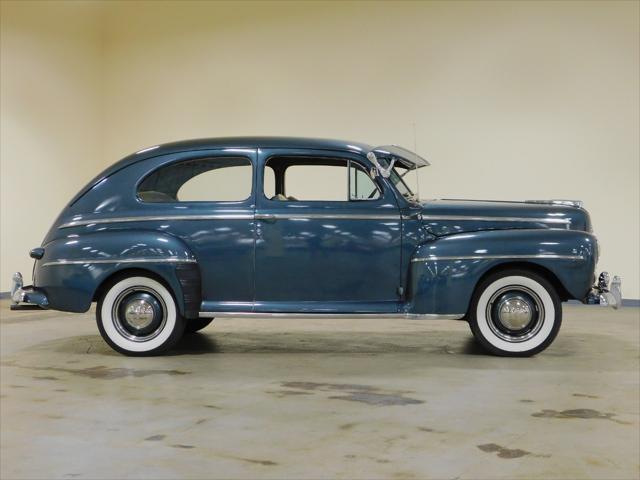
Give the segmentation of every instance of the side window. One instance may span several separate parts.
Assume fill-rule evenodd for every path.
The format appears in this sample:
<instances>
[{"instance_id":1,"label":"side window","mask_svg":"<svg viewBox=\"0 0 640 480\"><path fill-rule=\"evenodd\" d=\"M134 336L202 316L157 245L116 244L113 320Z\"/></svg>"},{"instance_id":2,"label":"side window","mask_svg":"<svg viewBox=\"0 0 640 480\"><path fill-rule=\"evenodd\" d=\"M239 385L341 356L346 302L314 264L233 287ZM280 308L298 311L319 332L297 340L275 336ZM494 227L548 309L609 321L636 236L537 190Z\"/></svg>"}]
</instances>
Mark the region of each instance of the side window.
<instances>
[{"instance_id":1,"label":"side window","mask_svg":"<svg viewBox=\"0 0 640 480\"><path fill-rule=\"evenodd\" d=\"M275 174L273 169L270 165L266 165L264 169L264 195L270 199L276 195L276 185Z\"/></svg>"},{"instance_id":2,"label":"side window","mask_svg":"<svg viewBox=\"0 0 640 480\"><path fill-rule=\"evenodd\" d=\"M379 199L381 195L377 185L365 170L360 165L350 161L349 180L350 178L350 200L370 200Z\"/></svg>"},{"instance_id":3,"label":"side window","mask_svg":"<svg viewBox=\"0 0 640 480\"><path fill-rule=\"evenodd\" d=\"M332 158L296 157L271 157L266 163L264 173L264 193L267 198L274 201L327 201L374 200L381 198L381 193L377 185L362 166L354 161Z\"/></svg>"},{"instance_id":4,"label":"side window","mask_svg":"<svg viewBox=\"0 0 640 480\"><path fill-rule=\"evenodd\" d=\"M288 200L315 201L348 201L347 168L346 170L347 163L345 160L342 165L292 165L287 168L284 174L284 178L286 195Z\"/></svg>"},{"instance_id":5,"label":"side window","mask_svg":"<svg viewBox=\"0 0 640 480\"><path fill-rule=\"evenodd\" d=\"M145 178L139 186L137 194L139 199L144 202L200 202L223 201L241 201L246 199L250 196L252 187L252 168L250 160L245 157L215 157L178 162L158 169Z\"/></svg>"}]
</instances>

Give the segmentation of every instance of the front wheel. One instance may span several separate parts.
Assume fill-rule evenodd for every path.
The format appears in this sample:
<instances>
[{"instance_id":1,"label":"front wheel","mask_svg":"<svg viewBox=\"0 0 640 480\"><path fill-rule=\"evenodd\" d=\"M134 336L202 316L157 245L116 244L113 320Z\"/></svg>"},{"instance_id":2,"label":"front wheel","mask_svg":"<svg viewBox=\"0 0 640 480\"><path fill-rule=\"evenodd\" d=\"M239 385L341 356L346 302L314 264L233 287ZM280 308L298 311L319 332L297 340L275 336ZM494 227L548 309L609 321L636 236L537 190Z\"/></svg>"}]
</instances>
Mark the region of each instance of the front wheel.
<instances>
[{"instance_id":1,"label":"front wheel","mask_svg":"<svg viewBox=\"0 0 640 480\"><path fill-rule=\"evenodd\" d=\"M503 356L531 356L544 350L552 343L559 331L562 319L562 310L560 298L552 284L540 275L524 270L509 270L490 275L478 285L472 300L469 315L469 324L474 336L483 347L492 353Z\"/></svg>"},{"instance_id":2,"label":"front wheel","mask_svg":"<svg viewBox=\"0 0 640 480\"><path fill-rule=\"evenodd\" d=\"M184 320L179 314L172 294L163 284L149 277L137 276L124 277L111 284L100 299L96 309L97 324L102 337L114 350L127 355L138 356L159 354L172 347L181 337L185 328Z\"/></svg>"}]
</instances>

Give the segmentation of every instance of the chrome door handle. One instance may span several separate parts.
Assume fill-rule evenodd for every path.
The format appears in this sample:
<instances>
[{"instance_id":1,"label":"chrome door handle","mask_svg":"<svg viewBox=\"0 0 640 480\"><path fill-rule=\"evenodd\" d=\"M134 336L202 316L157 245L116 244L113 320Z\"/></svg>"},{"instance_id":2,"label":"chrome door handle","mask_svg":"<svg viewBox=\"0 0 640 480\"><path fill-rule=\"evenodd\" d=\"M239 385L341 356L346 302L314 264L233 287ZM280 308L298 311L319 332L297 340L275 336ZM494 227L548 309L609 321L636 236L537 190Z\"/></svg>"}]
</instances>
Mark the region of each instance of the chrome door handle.
<instances>
[{"instance_id":1,"label":"chrome door handle","mask_svg":"<svg viewBox=\"0 0 640 480\"><path fill-rule=\"evenodd\" d=\"M261 220L267 222L275 222L277 218L276 215L272 214L266 214L259 213L255 214L255 220Z\"/></svg>"}]
</instances>

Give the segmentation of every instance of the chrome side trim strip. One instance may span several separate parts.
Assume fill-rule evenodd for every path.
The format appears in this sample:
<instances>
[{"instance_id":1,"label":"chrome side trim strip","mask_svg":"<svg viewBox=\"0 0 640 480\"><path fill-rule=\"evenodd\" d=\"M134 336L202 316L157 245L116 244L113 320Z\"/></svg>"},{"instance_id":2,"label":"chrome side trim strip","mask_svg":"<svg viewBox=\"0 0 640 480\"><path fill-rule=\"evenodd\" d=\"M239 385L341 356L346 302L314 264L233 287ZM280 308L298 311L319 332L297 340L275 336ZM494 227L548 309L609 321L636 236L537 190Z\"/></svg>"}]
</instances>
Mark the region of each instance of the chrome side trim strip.
<instances>
[{"instance_id":1,"label":"chrome side trim strip","mask_svg":"<svg viewBox=\"0 0 640 480\"><path fill-rule=\"evenodd\" d=\"M62 224L58 227L60 229L86 225L112 223L116 223L142 221L156 221L189 220L251 220L254 218L253 214L208 214L206 215L176 215L154 216L113 217L88 220L78 220L69 222Z\"/></svg>"},{"instance_id":2,"label":"chrome side trim strip","mask_svg":"<svg viewBox=\"0 0 640 480\"><path fill-rule=\"evenodd\" d=\"M457 256L440 256L418 257L411 260L411 263L427 261L450 260L475 260L498 259L552 259L575 260L584 260L584 256L580 255L568 255L546 254L536 254L532 255L479 255Z\"/></svg>"},{"instance_id":3,"label":"chrome side trim strip","mask_svg":"<svg viewBox=\"0 0 640 480\"><path fill-rule=\"evenodd\" d=\"M41 266L69 265L84 264L95 264L118 263L196 263L198 260L193 259L174 257L157 258L149 257L143 258L124 258L114 259L110 258L106 259L82 259L74 260L63 259L53 260L45 263Z\"/></svg>"},{"instance_id":4,"label":"chrome side trim strip","mask_svg":"<svg viewBox=\"0 0 640 480\"><path fill-rule=\"evenodd\" d=\"M363 220L400 220L400 214L374 214L370 215L356 214L333 214L303 213L291 213L271 214L259 213L254 216L253 214L219 214L197 215L182 215L148 216L118 217L104 218L88 220L77 220L64 223L57 227L60 229L87 225L130 222L143 221L190 221L213 220L243 220L266 219L340 219Z\"/></svg>"},{"instance_id":5,"label":"chrome side trim strip","mask_svg":"<svg viewBox=\"0 0 640 480\"><path fill-rule=\"evenodd\" d=\"M312 213L280 213L270 214L258 213L255 217L259 219L263 218L284 219L312 219L361 220L400 220L400 214L334 214Z\"/></svg>"},{"instance_id":6,"label":"chrome side trim strip","mask_svg":"<svg viewBox=\"0 0 640 480\"><path fill-rule=\"evenodd\" d=\"M64 223L57 227L61 229L94 224L117 223L143 221L188 221L211 220L248 220L269 218L280 219L339 219L362 220L400 220L400 214L372 214L368 215L358 214L334 214L312 213L281 213L271 214L259 213L254 216L253 214L223 214L189 215L141 216L103 218L97 219L77 220ZM572 220L563 218L534 218L512 217L474 217L461 215L457 216L435 215L423 215L422 220L439 220L497 222L512 222L545 223L569 225Z\"/></svg>"},{"instance_id":7,"label":"chrome side trim strip","mask_svg":"<svg viewBox=\"0 0 640 480\"><path fill-rule=\"evenodd\" d=\"M253 312L199 312L199 318L288 318L305 319L317 319L319 318L330 319L334 318L339 319L429 319L448 319L455 320L463 318L465 314L422 314L400 313L297 313Z\"/></svg>"},{"instance_id":8,"label":"chrome side trim strip","mask_svg":"<svg viewBox=\"0 0 640 480\"><path fill-rule=\"evenodd\" d=\"M500 222L516 222L539 223L571 224L571 220L564 218L537 218L515 217L476 216L452 215L424 215L421 217L425 220L449 220L472 221L476 221L491 222L495 221Z\"/></svg>"}]
</instances>

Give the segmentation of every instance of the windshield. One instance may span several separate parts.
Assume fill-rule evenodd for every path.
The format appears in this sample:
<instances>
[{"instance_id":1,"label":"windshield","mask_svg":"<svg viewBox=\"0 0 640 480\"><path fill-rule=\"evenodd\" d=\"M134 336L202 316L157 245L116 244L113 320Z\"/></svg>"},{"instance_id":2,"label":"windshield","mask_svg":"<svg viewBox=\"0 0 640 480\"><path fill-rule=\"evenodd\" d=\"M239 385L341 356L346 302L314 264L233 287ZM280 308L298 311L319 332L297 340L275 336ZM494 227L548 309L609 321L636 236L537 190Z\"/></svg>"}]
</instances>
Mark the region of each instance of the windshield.
<instances>
[{"instance_id":1,"label":"windshield","mask_svg":"<svg viewBox=\"0 0 640 480\"><path fill-rule=\"evenodd\" d=\"M405 182L402 178L412 170L400 167L396 167L395 164L390 173L389 179L400 193L407 199L417 201L417 197L414 193ZM389 165L389 161L385 158L382 158L378 160L386 169Z\"/></svg>"}]
</instances>

